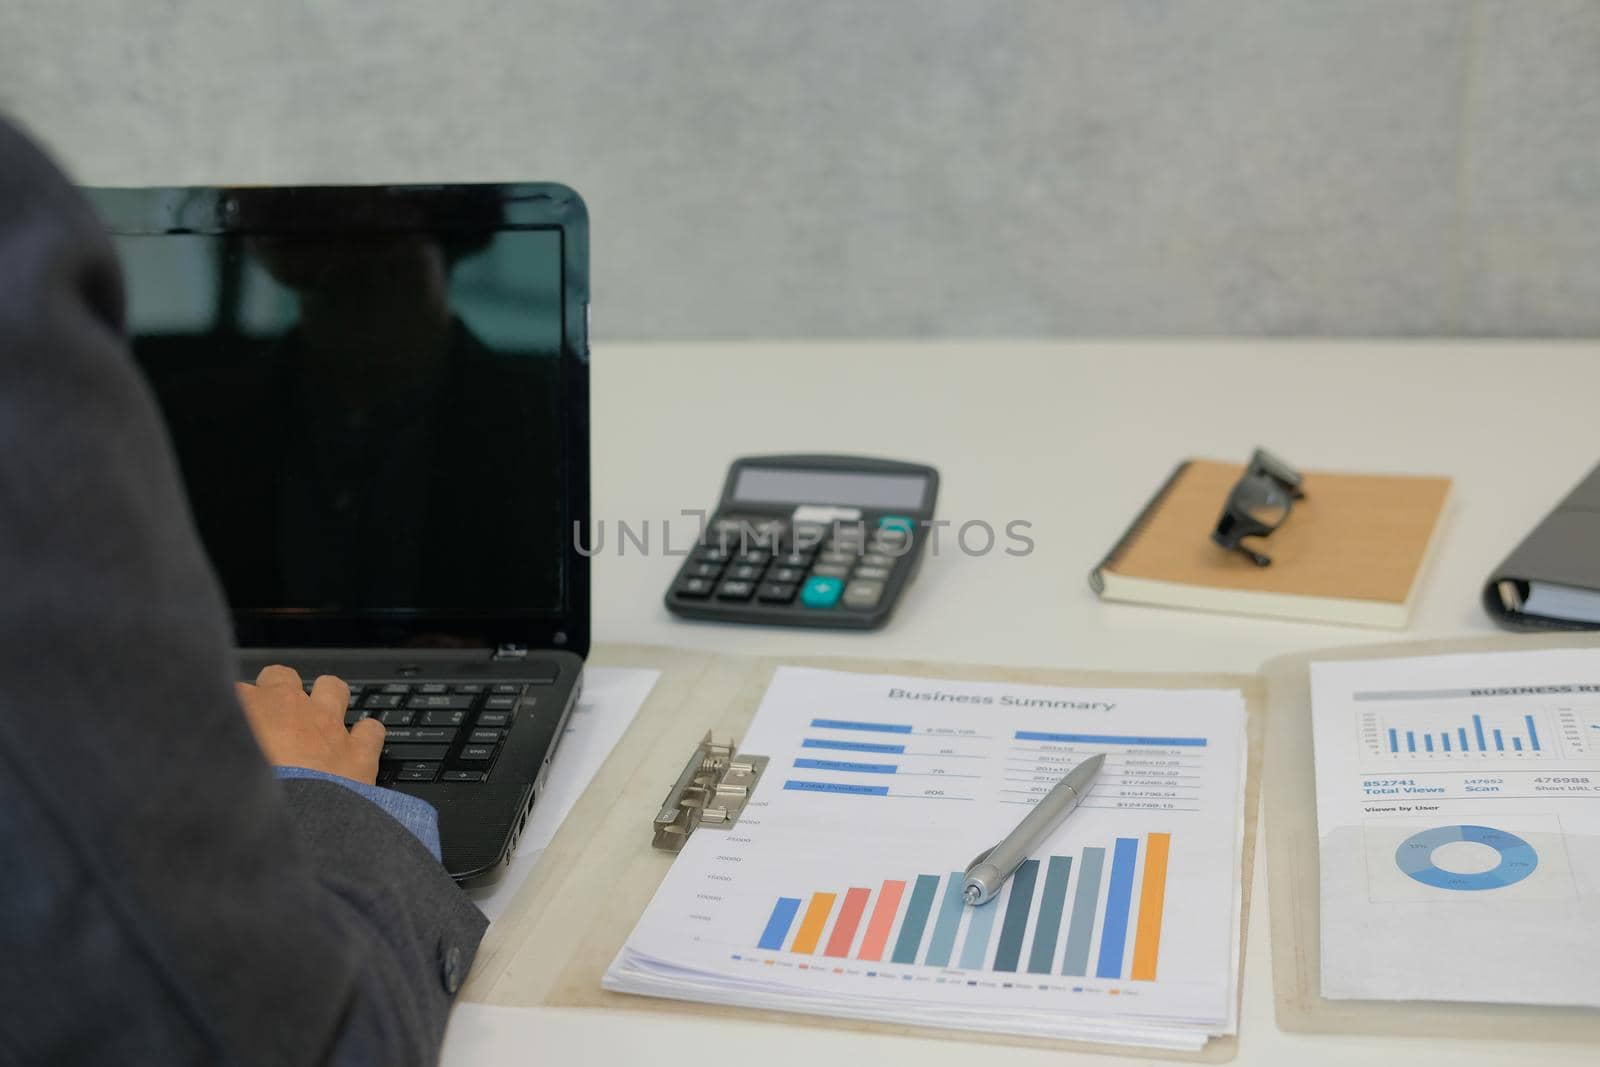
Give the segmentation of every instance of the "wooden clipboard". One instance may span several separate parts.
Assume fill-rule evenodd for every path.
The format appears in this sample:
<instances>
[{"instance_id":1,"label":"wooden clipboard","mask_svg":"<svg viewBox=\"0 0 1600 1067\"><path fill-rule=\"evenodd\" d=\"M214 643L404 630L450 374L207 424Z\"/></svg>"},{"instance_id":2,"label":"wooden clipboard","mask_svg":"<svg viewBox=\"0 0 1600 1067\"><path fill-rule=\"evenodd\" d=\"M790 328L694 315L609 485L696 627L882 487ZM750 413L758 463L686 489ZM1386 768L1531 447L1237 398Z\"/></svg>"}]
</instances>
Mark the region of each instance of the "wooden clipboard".
<instances>
[{"instance_id":1,"label":"wooden clipboard","mask_svg":"<svg viewBox=\"0 0 1600 1067\"><path fill-rule=\"evenodd\" d=\"M1241 938L1247 926L1264 730L1264 688L1255 676L1212 674L1151 674L1011 668L832 658L748 658L644 646L599 646L589 659L596 666L652 667L663 672L644 707L576 805L505 915L488 931L462 998L502 1006L562 1006L762 1020L993 1044L1065 1049L1213 1063L1230 1061L1237 1053L1237 1038L1216 1038L1199 1052L1176 1052L1125 1046L929 1028L681 1002L614 993L601 988L601 978L662 881L674 856L651 848L650 822L689 754L709 730L719 737L742 737L777 667L787 665L869 673L1065 686L1151 688L1216 688L1241 690L1247 710L1248 755L1243 849Z\"/></svg>"}]
</instances>

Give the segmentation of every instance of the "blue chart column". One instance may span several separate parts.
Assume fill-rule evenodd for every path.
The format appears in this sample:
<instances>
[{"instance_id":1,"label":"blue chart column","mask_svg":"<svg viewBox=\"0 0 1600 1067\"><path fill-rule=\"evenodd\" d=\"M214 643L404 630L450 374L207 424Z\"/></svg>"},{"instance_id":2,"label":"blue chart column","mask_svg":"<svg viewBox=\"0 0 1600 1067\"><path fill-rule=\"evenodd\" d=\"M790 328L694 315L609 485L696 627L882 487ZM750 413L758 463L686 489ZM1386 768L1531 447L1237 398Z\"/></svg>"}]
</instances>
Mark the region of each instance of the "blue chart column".
<instances>
[{"instance_id":1,"label":"blue chart column","mask_svg":"<svg viewBox=\"0 0 1600 1067\"><path fill-rule=\"evenodd\" d=\"M1015 972L1018 968L1039 867L1039 860L1031 859L1022 863L1012 876L1005 917L993 969L998 972Z\"/></svg>"},{"instance_id":2,"label":"blue chart column","mask_svg":"<svg viewBox=\"0 0 1600 1067\"><path fill-rule=\"evenodd\" d=\"M893 963L914 963L939 884L938 876L922 874L917 877L905 917L891 957Z\"/></svg>"},{"instance_id":3,"label":"blue chart column","mask_svg":"<svg viewBox=\"0 0 1600 1067\"><path fill-rule=\"evenodd\" d=\"M966 970L981 970L986 960L988 941L1000 909L997 897L984 904L969 908L972 917L969 923L958 966Z\"/></svg>"},{"instance_id":4,"label":"blue chart column","mask_svg":"<svg viewBox=\"0 0 1600 1067\"><path fill-rule=\"evenodd\" d=\"M1081 867L1069 928L1062 975L1086 977L1099 891L1104 865L1104 849L1096 846L1083 849Z\"/></svg>"},{"instance_id":5,"label":"blue chart column","mask_svg":"<svg viewBox=\"0 0 1600 1067\"><path fill-rule=\"evenodd\" d=\"M926 965L943 967L949 965L964 907L962 892L964 880L964 872L951 872L947 877L946 888L925 961Z\"/></svg>"},{"instance_id":6,"label":"blue chart column","mask_svg":"<svg viewBox=\"0 0 1600 1067\"><path fill-rule=\"evenodd\" d=\"M763 933L758 943L758 947L765 950L781 951L788 932L801 903L797 898L780 897L776 903Z\"/></svg>"},{"instance_id":7,"label":"blue chart column","mask_svg":"<svg viewBox=\"0 0 1600 1067\"><path fill-rule=\"evenodd\" d=\"M1049 974L1052 970L1073 859L1065 856L1051 856L1048 861L1038 919L1028 965L1028 972L1038 974Z\"/></svg>"},{"instance_id":8,"label":"blue chart column","mask_svg":"<svg viewBox=\"0 0 1600 1067\"><path fill-rule=\"evenodd\" d=\"M1139 842L1132 838L1118 838L1116 842L1109 882L1105 916L1096 973L1101 978L1121 978L1134 874Z\"/></svg>"}]
</instances>

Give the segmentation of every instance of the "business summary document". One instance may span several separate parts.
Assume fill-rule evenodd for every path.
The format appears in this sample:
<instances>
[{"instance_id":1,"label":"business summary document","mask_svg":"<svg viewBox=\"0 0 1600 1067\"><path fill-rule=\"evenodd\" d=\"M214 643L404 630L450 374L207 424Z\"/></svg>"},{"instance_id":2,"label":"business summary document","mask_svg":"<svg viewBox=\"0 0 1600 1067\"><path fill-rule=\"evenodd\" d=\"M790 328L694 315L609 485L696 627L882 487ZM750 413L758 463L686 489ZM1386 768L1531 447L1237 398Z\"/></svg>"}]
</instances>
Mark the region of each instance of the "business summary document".
<instances>
[{"instance_id":1,"label":"business summary document","mask_svg":"<svg viewBox=\"0 0 1600 1067\"><path fill-rule=\"evenodd\" d=\"M778 671L739 749L771 760L736 827L696 830L606 975L606 988L658 996L919 1024L1187 1049L1236 1030L1243 812L1246 767L1245 708L1237 690L1088 689L955 681L785 668ZM1097 752L1108 762L1083 803L989 903L973 908L961 900L962 872L974 856L996 843L1067 770Z\"/></svg>"},{"instance_id":2,"label":"business summary document","mask_svg":"<svg viewBox=\"0 0 1600 1067\"><path fill-rule=\"evenodd\" d=\"M1321 879L1322 993L1329 998L1436 1000L1600 1006L1600 829L1600 651L1552 650L1313 664L1311 673Z\"/></svg>"}]
</instances>

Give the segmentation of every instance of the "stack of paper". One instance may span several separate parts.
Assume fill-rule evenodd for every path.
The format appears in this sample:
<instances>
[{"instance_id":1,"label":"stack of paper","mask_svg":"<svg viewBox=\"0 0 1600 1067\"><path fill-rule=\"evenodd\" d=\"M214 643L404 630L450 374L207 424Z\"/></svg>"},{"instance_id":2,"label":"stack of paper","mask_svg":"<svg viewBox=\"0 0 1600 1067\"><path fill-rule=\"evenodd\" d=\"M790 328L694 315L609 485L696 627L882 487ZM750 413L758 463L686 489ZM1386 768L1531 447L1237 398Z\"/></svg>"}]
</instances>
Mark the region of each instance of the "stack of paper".
<instances>
[{"instance_id":1,"label":"stack of paper","mask_svg":"<svg viewBox=\"0 0 1600 1067\"><path fill-rule=\"evenodd\" d=\"M1548 650L1312 664L1321 893L1322 994L1328 998L1470 1001L1600 1007L1600 925L1594 921L1600 905L1600 651Z\"/></svg>"},{"instance_id":2,"label":"stack of paper","mask_svg":"<svg viewBox=\"0 0 1600 1067\"><path fill-rule=\"evenodd\" d=\"M915 1024L1175 1048L1199 1048L1209 1036L1236 1032L1246 714L1237 691L1078 689L866 675L788 668L778 672L740 749L772 760L737 827L696 831L605 977L609 989L672 998ZM972 858L1004 836L1066 770L1095 753L1108 754L1105 768L1088 797L990 904L972 908L960 900L961 872Z\"/></svg>"}]
</instances>

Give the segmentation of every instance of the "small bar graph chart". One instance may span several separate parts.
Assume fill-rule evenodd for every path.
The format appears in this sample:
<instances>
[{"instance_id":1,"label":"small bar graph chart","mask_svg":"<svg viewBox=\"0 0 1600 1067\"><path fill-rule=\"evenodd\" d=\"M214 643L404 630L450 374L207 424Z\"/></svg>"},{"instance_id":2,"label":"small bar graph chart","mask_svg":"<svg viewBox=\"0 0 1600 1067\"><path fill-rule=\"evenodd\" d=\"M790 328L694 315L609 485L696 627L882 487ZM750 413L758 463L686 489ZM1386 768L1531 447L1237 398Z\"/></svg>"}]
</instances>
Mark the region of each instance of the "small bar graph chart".
<instances>
[{"instance_id":1,"label":"small bar graph chart","mask_svg":"<svg viewBox=\"0 0 1600 1067\"><path fill-rule=\"evenodd\" d=\"M1158 979L1171 833L1150 833L1140 837L1118 837L1107 845L1086 847L1075 855L1056 855L1026 860L996 899L980 907L968 907L961 898L962 872L928 873L777 898L754 944L758 950L819 958L956 969L997 974L1030 974L1131 981L1154 981Z\"/></svg>"},{"instance_id":2,"label":"small bar graph chart","mask_svg":"<svg viewBox=\"0 0 1600 1067\"><path fill-rule=\"evenodd\" d=\"M1383 761L1424 759L1466 760L1505 756L1539 759L1552 754L1556 733L1543 710L1481 711L1455 710L1439 712L1364 713L1360 720L1361 740L1368 758Z\"/></svg>"}]
</instances>

